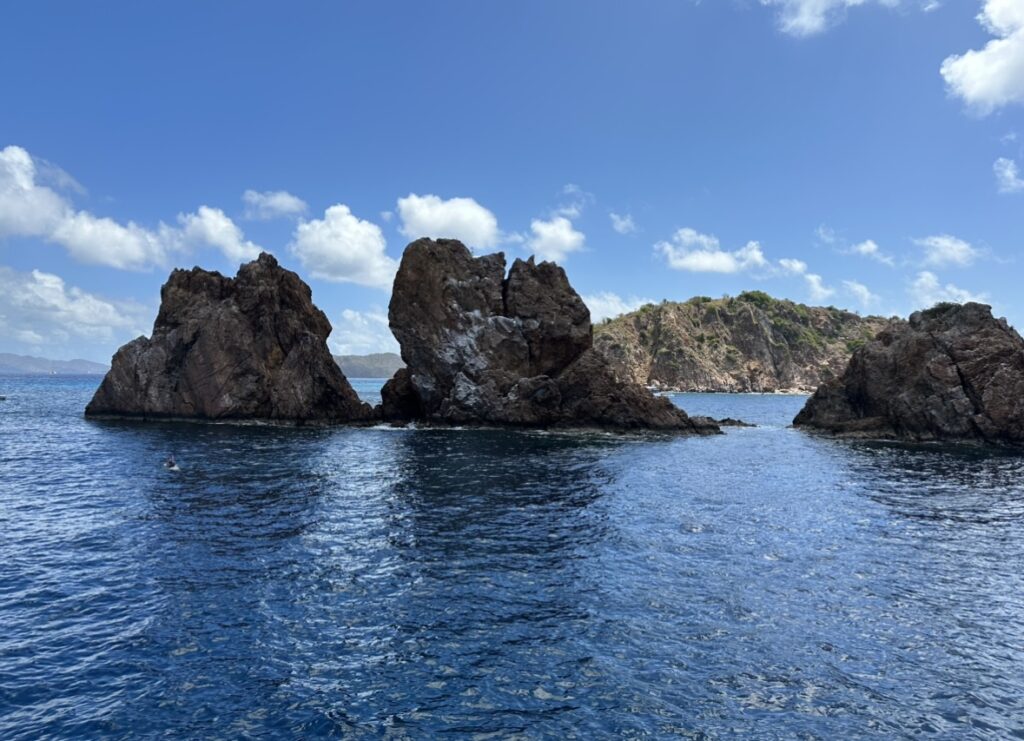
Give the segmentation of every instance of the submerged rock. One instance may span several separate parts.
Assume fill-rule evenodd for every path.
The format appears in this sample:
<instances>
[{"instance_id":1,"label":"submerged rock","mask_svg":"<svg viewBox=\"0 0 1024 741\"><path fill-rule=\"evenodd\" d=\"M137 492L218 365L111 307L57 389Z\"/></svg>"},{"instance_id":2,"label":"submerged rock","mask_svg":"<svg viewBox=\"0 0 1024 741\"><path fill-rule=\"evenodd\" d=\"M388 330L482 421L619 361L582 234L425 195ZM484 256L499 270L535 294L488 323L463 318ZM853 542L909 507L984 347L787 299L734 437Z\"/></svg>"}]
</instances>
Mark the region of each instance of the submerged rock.
<instances>
[{"instance_id":1,"label":"submerged rock","mask_svg":"<svg viewBox=\"0 0 1024 741\"><path fill-rule=\"evenodd\" d=\"M907 322L895 322L855 353L841 377L821 385L794 421L794 425L815 428L842 435L919 440L973 440L1017 444L1024 443L1024 339L1002 319L993 318L990 306L970 302L964 305L944 304L913 314Z\"/></svg>"},{"instance_id":2,"label":"submerged rock","mask_svg":"<svg viewBox=\"0 0 1024 741\"><path fill-rule=\"evenodd\" d=\"M161 292L161 306L150 338L140 337L120 348L113 358L112 366L86 410L86 415L110 415L146 418L250 419L298 423L340 423L371 419L375 411L360 400L331 356L325 341L332 328L324 313L312 303L310 288L296 274L280 267L274 257L265 253L242 267L234 279L201 269L174 270Z\"/></svg>"},{"instance_id":3,"label":"submerged rock","mask_svg":"<svg viewBox=\"0 0 1024 741\"><path fill-rule=\"evenodd\" d=\"M593 350L590 313L557 264L515 260L506 278L503 253L476 258L459 241L420 239L407 246L398 271L389 310L390 326L399 343L406 366L383 388L383 407L385 419L418 419L447 424L493 424L538 427L554 426L669 429L705 433L718 432L716 424L703 418L691 418L667 399L656 397L640 385L618 380L605 358Z\"/></svg>"}]
</instances>

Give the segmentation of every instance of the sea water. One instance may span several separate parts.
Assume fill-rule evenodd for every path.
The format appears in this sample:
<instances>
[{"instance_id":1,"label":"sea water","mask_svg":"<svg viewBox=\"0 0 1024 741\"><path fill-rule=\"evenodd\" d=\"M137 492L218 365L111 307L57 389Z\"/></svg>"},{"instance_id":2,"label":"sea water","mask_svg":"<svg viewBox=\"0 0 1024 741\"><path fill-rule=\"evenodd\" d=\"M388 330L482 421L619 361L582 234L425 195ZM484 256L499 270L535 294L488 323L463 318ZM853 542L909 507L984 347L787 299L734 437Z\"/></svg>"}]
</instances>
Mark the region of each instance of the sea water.
<instances>
[{"instance_id":1,"label":"sea water","mask_svg":"<svg viewBox=\"0 0 1024 741\"><path fill-rule=\"evenodd\" d=\"M1024 457L999 450L836 441L789 428L803 397L683 394L672 398L689 411L756 422L715 437L422 429L295 429L261 426L86 421L81 414L98 378L0 378L0 576L0 737L367 738L507 737L886 738L919 735L947 738L1024 738ZM382 381L357 380L356 389L373 401ZM161 462L172 452L182 470L166 471Z\"/></svg>"}]
</instances>

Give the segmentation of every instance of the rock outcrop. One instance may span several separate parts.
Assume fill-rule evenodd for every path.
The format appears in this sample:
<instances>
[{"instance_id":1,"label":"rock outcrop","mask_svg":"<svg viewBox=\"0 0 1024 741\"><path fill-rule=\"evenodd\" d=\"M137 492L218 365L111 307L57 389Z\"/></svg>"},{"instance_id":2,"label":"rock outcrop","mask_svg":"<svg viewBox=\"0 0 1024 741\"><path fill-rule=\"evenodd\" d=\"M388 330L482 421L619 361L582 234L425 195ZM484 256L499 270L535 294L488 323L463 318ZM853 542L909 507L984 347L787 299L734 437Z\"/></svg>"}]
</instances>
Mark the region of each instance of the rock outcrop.
<instances>
[{"instance_id":1,"label":"rock outcrop","mask_svg":"<svg viewBox=\"0 0 1024 741\"><path fill-rule=\"evenodd\" d=\"M605 358L593 350L589 310L569 284L563 270L553 263L515 260L506 278L503 253L476 258L459 241L420 239L407 246L398 271L389 310L390 326L399 343L406 366L382 390L385 419L419 419L446 424L489 424L537 427L601 427L621 429L669 429L703 433L719 431L710 420L689 417L668 400L654 396L639 385L618 380Z\"/></svg>"},{"instance_id":2,"label":"rock outcrop","mask_svg":"<svg viewBox=\"0 0 1024 741\"><path fill-rule=\"evenodd\" d=\"M716 392L812 392L823 382L841 374L854 350L875 336L889 321L881 317L862 317L841 309L808 306L774 298L760 291L749 291L736 297L719 299L697 297L683 303L669 302L653 304L596 326L594 344L622 378L666 390Z\"/></svg>"},{"instance_id":3,"label":"rock outcrop","mask_svg":"<svg viewBox=\"0 0 1024 741\"><path fill-rule=\"evenodd\" d=\"M332 328L324 313L312 303L310 288L294 273L280 267L273 256L264 253L256 260L242 266L234 279L197 268L173 271L161 292L161 306L150 338L140 337L117 350L112 366L86 410L86 415L108 415L144 418L192 418L212 420L265 420L296 423L341 423L372 419L375 410L361 402L330 354L326 342Z\"/></svg>"},{"instance_id":4,"label":"rock outcrop","mask_svg":"<svg viewBox=\"0 0 1024 741\"><path fill-rule=\"evenodd\" d=\"M894 322L873 340L855 352L842 376L820 386L793 422L797 425L849 436L915 440L971 440L1011 444L1024 444L1024 339L1002 319L994 319L988 306L972 303L962 305L944 304L913 314L907 322Z\"/></svg>"}]
</instances>

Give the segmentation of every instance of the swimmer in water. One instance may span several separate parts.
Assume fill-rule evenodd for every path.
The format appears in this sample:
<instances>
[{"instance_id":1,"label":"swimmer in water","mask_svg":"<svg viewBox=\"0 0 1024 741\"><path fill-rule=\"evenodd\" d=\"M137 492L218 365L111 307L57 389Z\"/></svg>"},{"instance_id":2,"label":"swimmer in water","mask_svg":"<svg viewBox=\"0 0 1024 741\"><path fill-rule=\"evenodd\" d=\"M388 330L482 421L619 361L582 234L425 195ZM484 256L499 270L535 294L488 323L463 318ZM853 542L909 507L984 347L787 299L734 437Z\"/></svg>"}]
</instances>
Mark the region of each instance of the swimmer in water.
<instances>
[{"instance_id":1,"label":"swimmer in water","mask_svg":"<svg viewBox=\"0 0 1024 741\"><path fill-rule=\"evenodd\" d=\"M176 468L177 466L174 456L172 452L166 460L164 464L165 468L172 469Z\"/></svg>"}]
</instances>

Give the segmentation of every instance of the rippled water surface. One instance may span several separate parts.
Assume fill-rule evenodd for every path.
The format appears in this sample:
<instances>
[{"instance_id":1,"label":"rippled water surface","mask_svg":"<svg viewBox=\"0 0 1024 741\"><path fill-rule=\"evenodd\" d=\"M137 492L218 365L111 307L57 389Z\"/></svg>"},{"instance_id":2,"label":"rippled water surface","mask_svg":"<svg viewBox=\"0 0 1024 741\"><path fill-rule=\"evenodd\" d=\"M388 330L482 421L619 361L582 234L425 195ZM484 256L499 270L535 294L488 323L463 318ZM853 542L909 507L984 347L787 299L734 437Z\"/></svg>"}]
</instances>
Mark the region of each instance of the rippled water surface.
<instances>
[{"instance_id":1,"label":"rippled water surface","mask_svg":"<svg viewBox=\"0 0 1024 741\"><path fill-rule=\"evenodd\" d=\"M787 429L800 397L683 395L675 399L691 412L743 418L763 425L708 439L456 430L339 429L312 430L212 425L88 422L80 414L98 379L0 379L0 551L0 737L394 737L557 737L840 738L930 735L939 738L1024 738L1024 458L1003 451L838 442ZM183 470L166 472L160 462L172 450ZM359 382L360 391L372 397L380 382Z\"/></svg>"}]
</instances>

